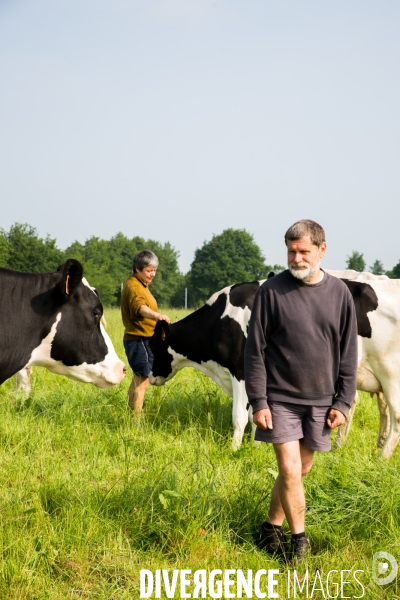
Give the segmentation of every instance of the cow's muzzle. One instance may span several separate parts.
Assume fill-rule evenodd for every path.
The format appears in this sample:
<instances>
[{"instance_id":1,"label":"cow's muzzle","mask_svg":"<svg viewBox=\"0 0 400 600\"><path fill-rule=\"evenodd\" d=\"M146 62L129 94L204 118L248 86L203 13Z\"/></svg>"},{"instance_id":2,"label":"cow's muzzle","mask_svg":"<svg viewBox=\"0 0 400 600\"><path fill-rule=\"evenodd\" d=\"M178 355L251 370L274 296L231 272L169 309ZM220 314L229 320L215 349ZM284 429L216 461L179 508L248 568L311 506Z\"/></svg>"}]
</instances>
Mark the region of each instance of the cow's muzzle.
<instances>
[{"instance_id":1,"label":"cow's muzzle","mask_svg":"<svg viewBox=\"0 0 400 600\"><path fill-rule=\"evenodd\" d=\"M152 372L150 372L149 377L150 384L156 386L161 386L165 384L166 380L164 377L160 376L154 376Z\"/></svg>"}]
</instances>

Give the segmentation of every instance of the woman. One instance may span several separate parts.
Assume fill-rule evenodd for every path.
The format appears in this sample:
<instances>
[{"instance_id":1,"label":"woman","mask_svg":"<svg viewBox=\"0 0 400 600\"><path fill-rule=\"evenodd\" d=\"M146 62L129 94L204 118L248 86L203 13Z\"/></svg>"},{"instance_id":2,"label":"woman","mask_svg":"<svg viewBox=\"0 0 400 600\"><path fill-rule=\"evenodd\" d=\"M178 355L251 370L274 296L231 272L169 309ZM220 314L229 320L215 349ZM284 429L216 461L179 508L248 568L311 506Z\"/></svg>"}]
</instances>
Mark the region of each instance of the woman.
<instances>
[{"instance_id":1,"label":"woman","mask_svg":"<svg viewBox=\"0 0 400 600\"><path fill-rule=\"evenodd\" d=\"M147 249L135 254L133 261L133 273L126 281L122 291L121 302L121 310L123 323L125 327L124 340L125 351L130 365L134 374L133 379L128 391L128 404L130 409L138 413L142 412L145 391L149 384L148 375L152 369L153 355L149 346L149 341L154 332L156 321L164 320L170 323L169 317L158 312L157 302L151 293L148 287L155 276L159 262L155 254Z\"/></svg>"}]
</instances>

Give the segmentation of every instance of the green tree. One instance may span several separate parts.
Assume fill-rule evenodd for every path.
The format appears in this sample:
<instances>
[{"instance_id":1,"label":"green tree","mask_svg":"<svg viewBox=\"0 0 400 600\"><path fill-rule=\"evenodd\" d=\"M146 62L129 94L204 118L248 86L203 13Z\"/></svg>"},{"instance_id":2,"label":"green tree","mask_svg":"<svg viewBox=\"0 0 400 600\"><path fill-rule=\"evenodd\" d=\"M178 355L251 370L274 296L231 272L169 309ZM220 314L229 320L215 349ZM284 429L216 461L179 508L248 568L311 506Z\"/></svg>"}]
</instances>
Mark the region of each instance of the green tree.
<instances>
[{"instance_id":1,"label":"green tree","mask_svg":"<svg viewBox=\"0 0 400 600\"><path fill-rule=\"evenodd\" d=\"M151 285L151 290L159 305L169 306L182 280L183 276L179 270L178 262L179 252L175 250L169 242L162 244L153 240L147 240L145 247L149 249L155 253L160 261L156 276Z\"/></svg>"},{"instance_id":2,"label":"green tree","mask_svg":"<svg viewBox=\"0 0 400 600\"><path fill-rule=\"evenodd\" d=\"M400 279L400 259L396 265L395 265L391 271L387 271L385 274L390 278L395 279Z\"/></svg>"},{"instance_id":3,"label":"green tree","mask_svg":"<svg viewBox=\"0 0 400 600\"><path fill-rule=\"evenodd\" d=\"M178 308L183 308L185 305L185 288L189 288L189 274L185 275L181 273L176 277L175 283L176 281L176 287L173 295L170 299L169 303L171 307ZM188 302L190 299L188 297Z\"/></svg>"},{"instance_id":4,"label":"green tree","mask_svg":"<svg viewBox=\"0 0 400 600\"><path fill-rule=\"evenodd\" d=\"M109 253L112 258L109 266L109 270L114 282L114 288L113 297L106 303L120 306L121 290L121 286L132 272L132 260L134 255L139 251L145 248L145 242L144 238L137 236L130 239L120 232L109 240Z\"/></svg>"},{"instance_id":5,"label":"green tree","mask_svg":"<svg viewBox=\"0 0 400 600\"><path fill-rule=\"evenodd\" d=\"M365 270L366 266L366 264L362 254L356 251L353 251L351 255L347 257L347 262L346 260L347 267L348 269L352 269L356 271L361 272Z\"/></svg>"},{"instance_id":6,"label":"green tree","mask_svg":"<svg viewBox=\"0 0 400 600\"><path fill-rule=\"evenodd\" d=\"M54 271L64 260L64 254L56 245L56 240L48 236L44 239L40 238L36 229L28 224L15 223L11 227L7 235L7 249L4 255L6 258L6 266L11 269L28 272L45 272ZM4 253L4 243L2 243L3 251Z\"/></svg>"},{"instance_id":7,"label":"green tree","mask_svg":"<svg viewBox=\"0 0 400 600\"><path fill-rule=\"evenodd\" d=\"M83 264L85 261L85 246L79 242L75 240L65 251L65 255L66 259L73 258L80 261Z\"/></svg>"},{"instance_id":8,"label":"green tree","mask_svg":"<svg viewBox=\"0 0 400 600\"><path fill-rule=\"evenodd\" d=\"M0 267L7 267L8 262L9 252L8 241L6 232L2 229L0 229Z\"/></svg>"},{"instance_id":9,"label":"green tree","mask_svg":"<svg viewBox=\"0 0 400 600\"><path fill-rule=\"evenodd\" d=\"M268 266L269 272L273 271L275 274L276 275L284 271L287 267L277 264L272 265L274 266Z\"/></svg>"},{"instance_id":10,"label":"green tree","mask_svg":"<svg viewBox=\"0 0 400 600\"><path fill-rule=\"evenodd\" d=\"M125 281L129 267L123 264L124 257L124 253L118 254L118 244L113 245L111 240L106 240L93 236L86 240L84 244L76 241L66 249L65 254L67 258L75 258L83 264L85 276L88 280L98 291L102 300L105 305L113 305L117 304L121 282Z\"/></svg>"},{"instance_id":11,"label":"green tree","mask_svg":"<svg viewBox=\"0 0 400 600\"><path fill-rule=\"evenodd\" d=\"M380 260L375 260L375 261L371 267L370 268L370 272L376 275L381 275L385 274L385 270L383 264Z\"/></svg>"},{"instance_id":12,"label":"green tree","mask_svg":"<svg viewBox=\"0 0 400 600\"><path fill-rule=\"evenodd\" d=\"M229 284L255 280L265 278L272 269L265 264L265 260L260 248L255 242L253 236L244 229L230 229L224 230L220 235L214 235L210 242L205 242L201 248L196 250L188 277L189 297L189 302L191 306L198 304L206 300L212 293Z\"/></svg>"},{"instance_id":13,"label":"green tree","mask_svg":"<svg viewBox=\"0 0 400 600\"><path fill-rule=\"evenodd\" d=\"M151 290L160 305L168 306L182 277L178 265L178 252L167 242L163 244L153 240L147 240L138 236L129 239L123 233L118 233L108 241L93 236L83 244L76 241L65 251L66 258L75 258L81 261L84 267L84 273L91 285L96 287L104 304L109 305L119 305L121 290L121 286L132 272L132 266L133 256L138 252L144 249L151 249L158 257L160 262L156 277L151 285Z\"/></svg>"}]
</instances>

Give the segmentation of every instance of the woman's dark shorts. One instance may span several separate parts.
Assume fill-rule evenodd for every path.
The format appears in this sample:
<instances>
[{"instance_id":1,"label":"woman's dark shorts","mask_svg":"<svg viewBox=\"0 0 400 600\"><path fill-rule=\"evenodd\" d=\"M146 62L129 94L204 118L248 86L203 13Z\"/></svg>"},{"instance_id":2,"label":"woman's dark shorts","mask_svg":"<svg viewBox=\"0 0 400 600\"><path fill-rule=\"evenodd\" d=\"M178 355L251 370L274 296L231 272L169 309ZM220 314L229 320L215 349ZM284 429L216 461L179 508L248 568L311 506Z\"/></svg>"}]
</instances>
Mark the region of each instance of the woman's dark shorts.
<instances>
[{"instance_id":1,"label":"woman's dark shorts","mask_svg":"<svg viewBox=\"0 0 400 600\"><path fill-rule=\"evenodd\" d=\"M149 338L143 337L139 339L124 341L124 347L129 364L135 374L147 377L151 371L154 359L153 354L149 346Z\"/></svg>"},{"instance_id":2,"label":"woman's dark shorts","mask_svg":"<svg viewBox=\"0 0 400 600\"><path fill-rule=\"evenodd\" d=\"M310 449L323 452L331 450L330 437L332 431L327 424L327 418L331 407L300 405L289 403L271 402L267 403L271 411L273 430L264 430L257 428L255 436L255 440L273 443L285 443L290 441L301 440L302 444Z\"/></svg>"}]
</instances>

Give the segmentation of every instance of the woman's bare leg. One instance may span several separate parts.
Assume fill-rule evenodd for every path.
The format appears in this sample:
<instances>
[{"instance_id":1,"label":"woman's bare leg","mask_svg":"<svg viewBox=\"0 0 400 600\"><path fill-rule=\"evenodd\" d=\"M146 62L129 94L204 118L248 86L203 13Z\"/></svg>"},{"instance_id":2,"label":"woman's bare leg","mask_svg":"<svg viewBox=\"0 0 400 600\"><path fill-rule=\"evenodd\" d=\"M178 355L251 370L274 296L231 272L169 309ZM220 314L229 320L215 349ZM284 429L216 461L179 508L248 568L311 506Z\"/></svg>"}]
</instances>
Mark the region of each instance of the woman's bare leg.
<instances>
[{"instance_id":1,"label":"woman's bare leg","mask_svg":"<svg viewBox=\"0 0 400 600\"><path fill-rule=\"evenodd\" d=\"M143 405L145 392L149 384L149 378L142 375L134 375L130 386L128 392L128 405L131 410L139 414L142 412Z\"/></svg>"}]
</instances>

